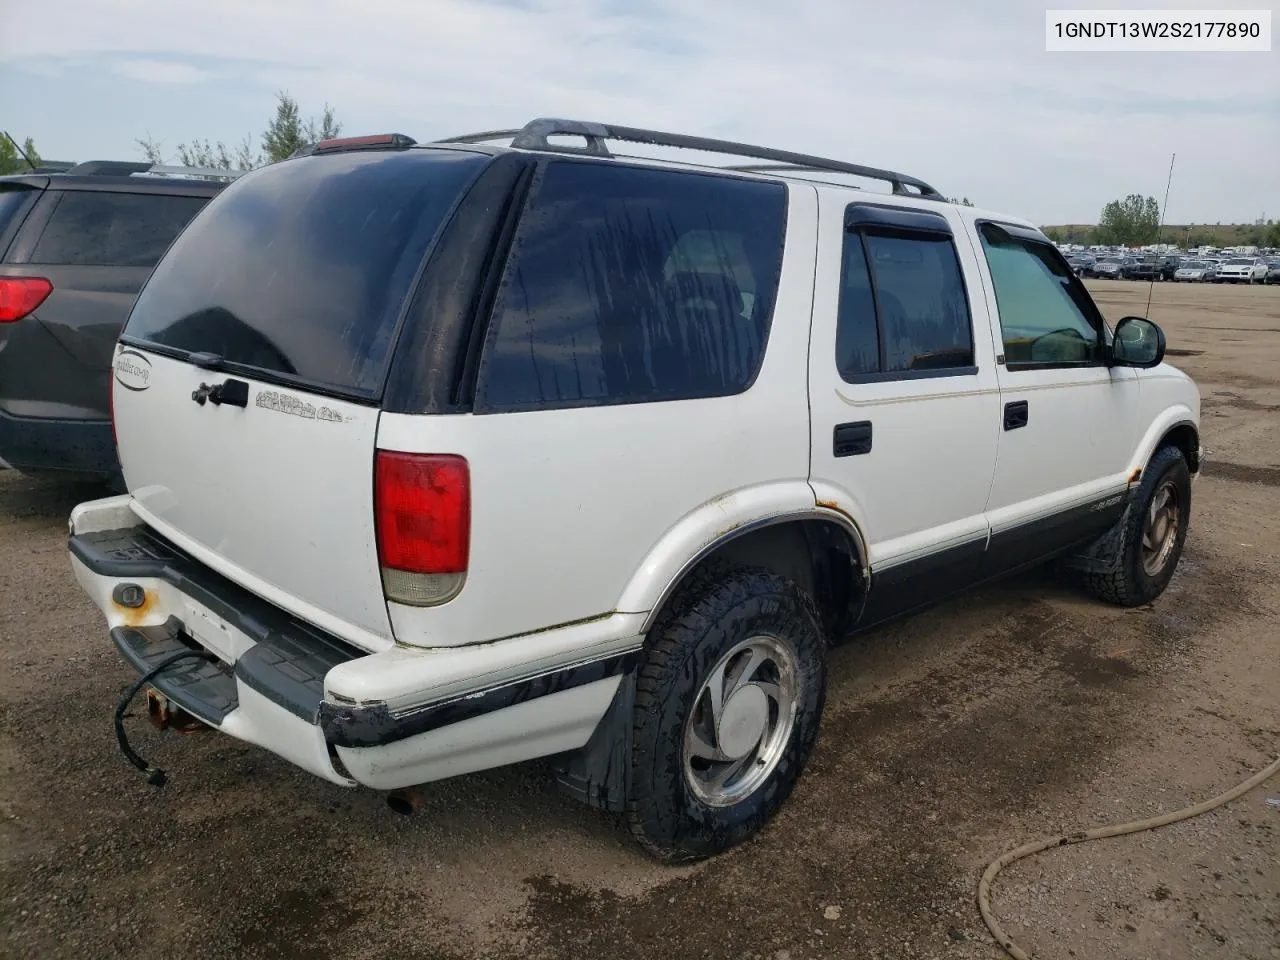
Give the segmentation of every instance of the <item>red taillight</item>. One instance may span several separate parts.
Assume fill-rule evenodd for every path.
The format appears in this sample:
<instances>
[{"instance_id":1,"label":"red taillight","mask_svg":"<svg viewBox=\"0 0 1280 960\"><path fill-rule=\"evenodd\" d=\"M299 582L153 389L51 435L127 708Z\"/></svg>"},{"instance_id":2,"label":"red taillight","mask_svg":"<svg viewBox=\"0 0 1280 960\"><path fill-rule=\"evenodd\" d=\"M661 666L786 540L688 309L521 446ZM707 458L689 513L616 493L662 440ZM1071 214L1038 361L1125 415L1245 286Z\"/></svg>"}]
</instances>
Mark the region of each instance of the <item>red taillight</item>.
<instances>
[{"instance_id":1,"label":"red taillight","mask_svg":"<svg viewBox=\"0 0 1280 960\"><path fill-rule=\"evenodd\" d=\"M463 586L469 558L470 515L470 483L468 462L460 456L377 451L375 465L375 517L378 550L385 592L389 600L422 605L440 603L452 598Z\"/></svg>"},{"instance_id":2,"label":"red taillight","mask_svg":"<svg viewBox=\"0 0 1280 960\"><path fill-rule=\"evenodd\" d=\"M0 277L0 322L12 322L22 319L36 309L52 292L53 286L49 281L43 278L9 277Z\"/></svg>"}]
</instances>

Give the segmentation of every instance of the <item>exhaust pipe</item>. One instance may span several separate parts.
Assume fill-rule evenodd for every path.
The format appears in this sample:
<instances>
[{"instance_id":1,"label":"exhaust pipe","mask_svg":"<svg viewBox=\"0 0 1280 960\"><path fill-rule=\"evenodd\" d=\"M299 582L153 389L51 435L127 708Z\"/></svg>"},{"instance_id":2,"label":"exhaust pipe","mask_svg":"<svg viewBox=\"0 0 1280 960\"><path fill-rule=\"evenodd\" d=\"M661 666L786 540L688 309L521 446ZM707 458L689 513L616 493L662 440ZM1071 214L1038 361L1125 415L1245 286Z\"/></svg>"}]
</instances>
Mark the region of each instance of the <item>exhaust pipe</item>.
<instances>
[{"instance_id":1,"label":"exhaust pipe","mask_svg":"<svg viewBox=\"0 0 1280 960\"><path fill-rule=\"evenodd\" d=\"M410 787L397 789L390 792L387 797L387 804L392 811L403 816L410 816L417 812L422 804L422 796L418 789Z\"/></svg>"}]
</instances>

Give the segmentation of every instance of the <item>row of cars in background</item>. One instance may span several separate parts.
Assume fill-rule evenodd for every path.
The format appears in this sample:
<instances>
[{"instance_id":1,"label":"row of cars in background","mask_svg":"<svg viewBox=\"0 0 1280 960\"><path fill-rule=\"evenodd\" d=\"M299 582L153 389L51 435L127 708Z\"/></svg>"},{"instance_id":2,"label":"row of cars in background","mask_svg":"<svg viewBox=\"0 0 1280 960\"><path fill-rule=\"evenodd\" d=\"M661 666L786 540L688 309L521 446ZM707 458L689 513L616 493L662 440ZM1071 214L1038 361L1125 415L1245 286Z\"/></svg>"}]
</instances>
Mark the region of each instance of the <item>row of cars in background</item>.
<instances>
[{"instance_id":1,"label":"row of cars in background","mask_svg":"<svg viewBox=\"0 0 1280 960\"><path fill-rule=\"evenodd\" d=\"M1096 255L1084 253L1067 254L1068 262L1079 276L1099 279L1154 280L1192 282L1280 283L1280 256L1266 257L1199 257L1187 255Z\"/></svg>"}]
</instances>

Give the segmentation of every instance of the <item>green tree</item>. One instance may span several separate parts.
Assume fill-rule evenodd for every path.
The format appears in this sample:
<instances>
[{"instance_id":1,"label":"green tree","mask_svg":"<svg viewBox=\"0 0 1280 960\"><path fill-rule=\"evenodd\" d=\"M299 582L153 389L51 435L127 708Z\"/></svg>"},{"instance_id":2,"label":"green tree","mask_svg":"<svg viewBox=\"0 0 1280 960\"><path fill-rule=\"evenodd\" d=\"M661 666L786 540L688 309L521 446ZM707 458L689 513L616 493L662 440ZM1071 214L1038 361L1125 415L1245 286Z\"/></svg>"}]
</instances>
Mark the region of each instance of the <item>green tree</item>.
<instances>
[{"instance_id":1,"label":"green tree","mask_svg":"<svg viewBox=\"0 0 1280 960\"><path fill-rule=\"evenodd\" d=\"M1262 245L1273 248L1280 248L1280 222L1273 222L1267 228L1262 239Z\"/></svg>"},{"instance_id":2,"label":"green tree","mask_svg":"<svg viewBox=\"0 0 1280 960\"><path fill-rule=\"evenodd\" d=\"M1104 206L1097 225L1096 234L1099 243L1131 245L1148 244L1156 240L1160 224L1159 205L1154 197L1132 194L1122 200L1111 201Z\"/></svg>"},{"instance_id":3,"label":"green tree","mask_svg":"<svg viewBox=\"0 0 1280 960\"><path fill-rule=\"evenodd\" d=\"M341 123L336 120L334 109L326 102L319 122L313 117L302 120L298 103L285 90L277 93L276 115L269 123L262 136L262 145L268 162L274 162L288 158L300 148L308 144L338 136L342 128Z\"/></svg>"},{"instance_id":4,"label":"green tree","mask_svg":"<svg viewBox=\"0 0 1280 960\"><path fill-rule=\"evenodd\" d=\"M951 197L947 199L951 203L963 206L972 207L975 205L967 197L959 198Z\"/></svg>"},{"instance_id":5,"label":"green tree","mask_svg":"<svg viewBox=\"0 0 1280 960\"><path fill-rule=\"evenodd\" d=\"M1067 242L1066 235L1063 230L1056 227L1045 227L1044 232L1045 236L1051 241L1055 243L1062 243Z\"/></svg>"},{"instance_id":6,"label":"green tree","mask_svg":"<svg viewBox=\"0 0 1280 960\"><path fill-rule=\"evenodd\" d=\"M0 175L18 173L25 169L40 166L41 160L31 137L27 137L22 145L21 152L7 133L0 133ZM24 159L23 154L31 161Z\"/></svg>"},{"instance_id":7,"label":"green tree","mask_svg":"<svg viewBox=\"0 0 1280 960\"><path fill-rule=\"evenodd\" d=\"M277 94L276 113L261 136L262 152L255 153L249 136L229 147L222 141L195 138L176 147L174 162L184 166L226 169L250 170L268 163L286 159L300 148L314 142L339 136L342 128L333 107L326 103L320 117L302 118L298 103L283 90ZM144 157L153 164L166 164L164 146L149 135L135 141Z\"/></svg>"}]
</instances>

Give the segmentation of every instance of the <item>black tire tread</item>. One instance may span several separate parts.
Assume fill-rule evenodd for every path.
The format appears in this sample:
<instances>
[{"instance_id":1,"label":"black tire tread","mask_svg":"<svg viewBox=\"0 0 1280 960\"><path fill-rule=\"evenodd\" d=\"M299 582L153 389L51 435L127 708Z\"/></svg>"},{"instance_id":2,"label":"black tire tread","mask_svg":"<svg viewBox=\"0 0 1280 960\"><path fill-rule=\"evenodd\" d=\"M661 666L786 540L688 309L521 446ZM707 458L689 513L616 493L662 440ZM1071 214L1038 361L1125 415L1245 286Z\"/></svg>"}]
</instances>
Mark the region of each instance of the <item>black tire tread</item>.
<instances>
[{"instance_id":1,"label":"black tire tread","mask_svg":"<svg viewBox=\"0 0 1280 960\"><path fill-rule=\"evenodd\" d=\"M715 625L700 609L717 600L737 603L747 599L764 587L775 590L788 590L808 614L815 629L821 632L821 620L813 599L787 578L767 569L711 560L694 572L669 601L650 631L636 675L635 706L633 716L633 744L643 743L642 726L659 705L662 683L686 649ZM659 844L651 838L663 833L660 822L664 810L661 800L633 782L625 808L625 815L631 836L655 859L668 864L688 863L703 859L707 854ZM787 762L803 769L816 737L810 736L797 742L798 751ZM794 776L778 796L778 804L785 799L794 783ZM632 764L645 763L646 758L638 756L639 748L633 748Z\"/></svg>"},{"instance_id":2,"label":"black tire tread","mask_svg":"<svg viewBox=\"0 0 1280 960\"><path fill-rule=\"evenodd\" d=\"M1120 536L1121 542L1118 561L1111 569L1104 572L1089 572L1082 575L1083 586L1090 594L1103 602L1124 607L1139 606L1153 599L1145 585L1137 579L1130 554L1135 541L1140 542L1145 506L1156 484L1172 465L1179 462L1186 464L1184 453L1174 445L1164 445L1154 453L1143 472L1143 480L1138 493L1117 530L1106 536Z\"/></svg>"}]
</instances>

